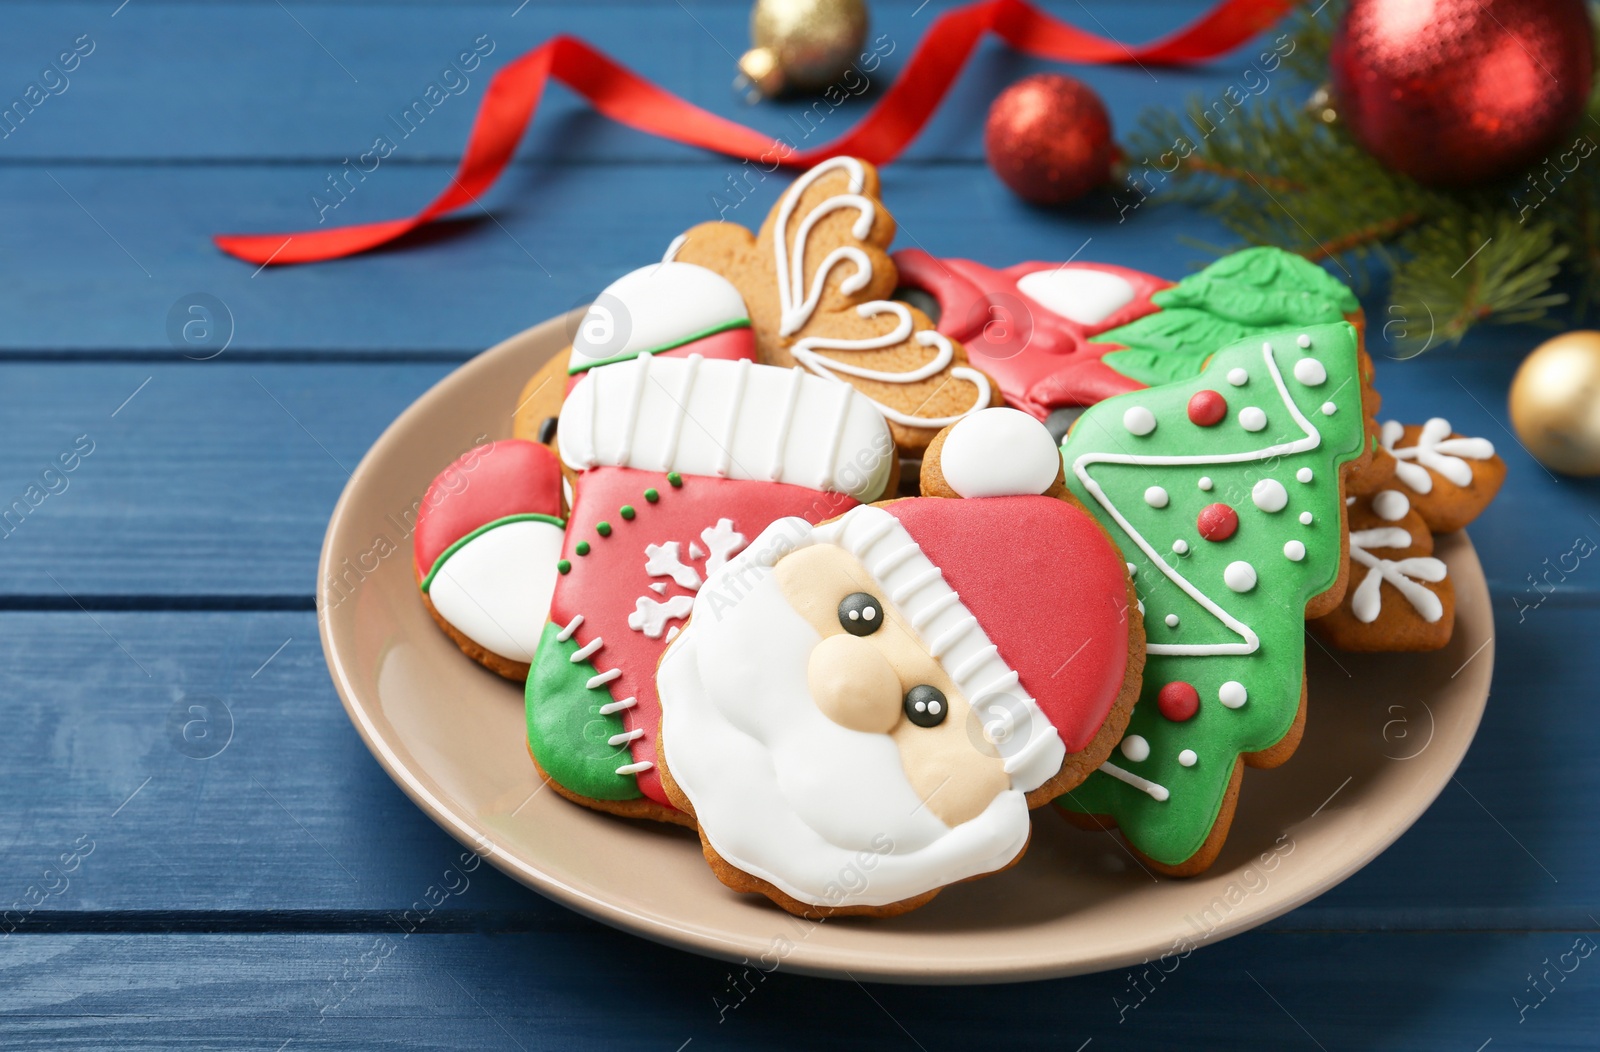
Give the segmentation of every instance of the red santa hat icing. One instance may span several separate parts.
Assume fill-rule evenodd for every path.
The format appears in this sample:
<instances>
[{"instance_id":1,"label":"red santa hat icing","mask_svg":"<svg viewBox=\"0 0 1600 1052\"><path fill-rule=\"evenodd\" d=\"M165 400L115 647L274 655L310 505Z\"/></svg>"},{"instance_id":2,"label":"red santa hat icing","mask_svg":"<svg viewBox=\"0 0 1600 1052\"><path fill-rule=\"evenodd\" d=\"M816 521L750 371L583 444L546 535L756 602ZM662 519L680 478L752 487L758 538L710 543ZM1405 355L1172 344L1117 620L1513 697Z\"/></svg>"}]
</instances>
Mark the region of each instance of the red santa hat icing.
<instances>
[{"instance_id":1,"label":"red santa hat icing","mask_svg":"<svg viewBox=\"0 0 1600 1052\"><path fill-rule=\"evenodd\" d=\"M1070 502L1039 495L1053 483L1059 469L1059 451L1041 423L1016 410L986 409L960 422L945 437L940 465L953 488L979 499L914 498L858 508L811 532L814 540L838 545L856 555L965 696L1003 756L1014 786L1027 792L1057 773L1066 753L1082 750L1095 737L1121 691L1126 671L1129 637L1126 563L1092 517ZM980 454L987 455L987 473L979 472Z\"/></svg>"},{"instance_id":2,"label":"red santa hat icing","mask_svg":"<svg viewBox=\"0 0 1600 1052\"><path fill-rule=\"evenodd\" d=\"M642 267L616 280L594 300L575 333L567 372L574 377L593 367L625 361L645 355L684 357L692 353L714 359L754 359L754 342L748 311L738 290L722 276L706 268L672 259L684 238L675 239L662 262Z\"/></svg>"}]
</instances>

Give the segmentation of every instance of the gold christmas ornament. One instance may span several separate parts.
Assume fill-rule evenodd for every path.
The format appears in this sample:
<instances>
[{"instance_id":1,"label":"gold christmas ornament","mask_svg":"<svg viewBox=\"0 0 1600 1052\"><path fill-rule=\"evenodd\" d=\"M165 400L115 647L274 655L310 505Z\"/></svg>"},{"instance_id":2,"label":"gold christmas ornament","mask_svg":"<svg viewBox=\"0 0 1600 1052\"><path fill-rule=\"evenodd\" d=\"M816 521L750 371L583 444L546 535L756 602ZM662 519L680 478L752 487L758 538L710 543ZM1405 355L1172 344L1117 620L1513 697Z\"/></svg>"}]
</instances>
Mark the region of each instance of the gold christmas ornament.
<instances>
[{"instance_id":1,"label":"gold christmas ornament","mask_svg":"<svg viewBox=\"0 0 1600 1052\"><path fill-rule=\"evenodd\" d=\"M1545 466L1557 472L1577 476L1600 476L1600 332L1579 329L1553 338L1538 346L1520 366L1510 386L1509 405L1513 426L1527 450Z\"/></svg>"},{"instance_id":2,"label":"gold christmas ornament","mask_svg":"<svg viewBox=\"0 0 1600 1052\"><path fill-rule=\"evenodd\" d=\"M752 95L770 97L786 91L809 92L820 91L839 78L859 55L868 29L868 15L864 0L756 0L751 13L752 49L739 59L740 76L734 81L737 87L749 89Z\"/></svg>"}]
</instances>

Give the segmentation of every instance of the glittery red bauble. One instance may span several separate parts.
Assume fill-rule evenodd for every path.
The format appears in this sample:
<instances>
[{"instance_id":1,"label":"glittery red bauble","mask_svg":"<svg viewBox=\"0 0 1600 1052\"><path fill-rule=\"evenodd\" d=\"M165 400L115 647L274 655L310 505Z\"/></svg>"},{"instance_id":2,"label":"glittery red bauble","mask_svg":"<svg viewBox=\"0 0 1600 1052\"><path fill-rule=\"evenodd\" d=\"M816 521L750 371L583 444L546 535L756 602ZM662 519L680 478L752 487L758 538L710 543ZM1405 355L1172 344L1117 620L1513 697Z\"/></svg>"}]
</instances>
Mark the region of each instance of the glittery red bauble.
<instances>
[{"instance_id":1,"label":"glittery red bauble","mask_svg":"<svg viewBox=\"0 0 1600 1052\"><path fill-rule=\"evenodd\" d=\"M1109 180L1113 153L1109 115L1097 94L1079 80L1058 74L1036 74L1023 79L1002 92L990 107L985 130L985 148L989 165L1006 185L1025 200L1050 206L1073 200Z\"/></svg>"},{"instance_id":2,"label":"glittery red bauble","mask_svg":"<svg viewBox=\"0 0 1600 1052\"><path fill-rule=\"evenodd\" d=\"M1238 528L1239 520L1237 513L1229 505L1222 503L1214 503L1202 509L1197 518L1197 530L1205 540L1222 542L1232 537Z\"/></svg>"},{"instance_id":3,"label":"glittery red bauble","mask_svg":"<svg viewBox=\"0 0 1600 1052\"><path fill-rule=\"evenodd\" d=\"M1330 62L1336 112L1359 143L1388 167L1429 184L1465 184L1507 175L1538 161L1573 128L1592 86L1593 38L1584 0L1353 0L1333 42Z\"/></svg>"}]
</instances>

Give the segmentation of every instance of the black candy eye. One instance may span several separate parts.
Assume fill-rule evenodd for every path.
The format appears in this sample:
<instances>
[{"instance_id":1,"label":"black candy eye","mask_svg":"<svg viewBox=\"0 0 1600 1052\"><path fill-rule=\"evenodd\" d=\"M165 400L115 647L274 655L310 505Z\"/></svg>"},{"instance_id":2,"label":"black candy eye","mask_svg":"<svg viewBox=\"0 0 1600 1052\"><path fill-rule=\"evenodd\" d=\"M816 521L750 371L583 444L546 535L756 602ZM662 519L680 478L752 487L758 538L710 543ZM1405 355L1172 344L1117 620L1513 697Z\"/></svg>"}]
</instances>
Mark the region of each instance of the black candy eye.
<instances>
[{"instance_id":1,"label":"black candy eye","mask_svg":"<svg viewBox=\"0 0 1600 1052\"><path fill-rule=\"evenodd\" d=\"M878 599L869 593L857 592L846 596L838 605L838 616L841 626L848 632L857 636L865 636L877 631L883 620L882 608Z\"/></svg>"},{"instance_id":2,"label":"black candy eye","mask_svg":"<svg viewBox=\"0 0 1600 1052\"><path fill-rule=\"evenodd\" d=\"M948 703L945 695L937 688L930 685L922 684L914 687L905 695L903 706L907 718L914 724L920 727L934 727L943 722L948 714Z\"/></svg>"}]
</instances>

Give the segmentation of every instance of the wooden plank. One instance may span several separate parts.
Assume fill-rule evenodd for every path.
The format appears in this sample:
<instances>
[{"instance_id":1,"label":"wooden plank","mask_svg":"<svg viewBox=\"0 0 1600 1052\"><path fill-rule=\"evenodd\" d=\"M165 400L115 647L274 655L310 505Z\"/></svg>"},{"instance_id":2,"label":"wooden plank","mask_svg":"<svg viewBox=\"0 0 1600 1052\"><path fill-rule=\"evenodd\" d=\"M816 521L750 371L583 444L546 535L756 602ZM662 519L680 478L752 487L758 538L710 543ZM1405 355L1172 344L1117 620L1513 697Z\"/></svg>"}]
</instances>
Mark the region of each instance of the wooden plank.
<instances>
[{"instance_id":1,"label":"wooden plank","mask_svg":"<svg viewBox=\"0 0 1600 1052\"><path fill-rule=\"evenodd\" d=\"M47 897L21 926L32 931L114 929L120 926L227 928L371 926L417 902L458 861L462 850L406 799L368 755L333 694L310 612L75 612L0 613L0 716L8 730L8 757L0 776L0 862L0 910L13 909L83 837L95 845L66 888ZM1451 788L1398 844L1351 880L1276 924L1294 930L1586 927L1600 893L1600 866L1585 801L1600 796L1589 671L1568 659L1600 630L1600 608L1590 606L1500 626L1498 683L1478 741ZM545 930L571 925L567 913L480 866L468 894L450 897L436 922L471 929ZM192 703L230 714L234 731L222 751L205 759L175 736ZM1383 748L1388 699L1373 700L1372 747ZM1304 749L1318 748L1315 700ZM1272 772L1255 772L1265 792Z\"/></svg>"},{"instance_id":2,"label":"wooden plank","mask_svg":"<svg viewBox=\"0 0 1600 1052\"><path fill-rule=\"evenodd\" d=\"M914 988L748 972L589 926L556 935L183 935L42 936L10 939L3 956L6 1047L196 1048L483 1049L839 1049L993 1048L999 1033L1009 1048L1336 1048L1440 1050L1499 1048L1590 1049L1600 1018L1600 972L1592 929L1521 934L1249 935L1162 964L1163 968L1000 987Z\"/></svg>"}]
</instances>

